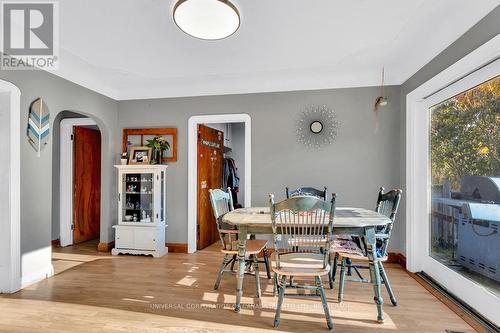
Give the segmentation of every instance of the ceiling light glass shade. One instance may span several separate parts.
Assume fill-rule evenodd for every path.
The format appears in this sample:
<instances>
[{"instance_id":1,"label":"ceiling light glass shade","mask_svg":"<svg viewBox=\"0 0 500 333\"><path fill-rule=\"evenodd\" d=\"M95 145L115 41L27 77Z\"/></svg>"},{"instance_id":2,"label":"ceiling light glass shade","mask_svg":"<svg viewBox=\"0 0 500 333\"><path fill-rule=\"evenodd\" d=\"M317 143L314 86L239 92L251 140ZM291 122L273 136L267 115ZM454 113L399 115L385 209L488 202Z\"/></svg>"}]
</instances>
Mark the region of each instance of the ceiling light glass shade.
<instances>
[{"instance_id":1,"label":"ceiling light glass shade","mask_svg":"<svg viewBox=\"0 0 500 333\"><path fill-rule=\"evenodd\" d=\"M194 37L207 40L213 40L222 39L230 36L238 30L240 23L240 17L237 9L233 4L226 0L180 0L175 4L173 15L176 25L184 32Z\"/></svg>"}]
</instances>

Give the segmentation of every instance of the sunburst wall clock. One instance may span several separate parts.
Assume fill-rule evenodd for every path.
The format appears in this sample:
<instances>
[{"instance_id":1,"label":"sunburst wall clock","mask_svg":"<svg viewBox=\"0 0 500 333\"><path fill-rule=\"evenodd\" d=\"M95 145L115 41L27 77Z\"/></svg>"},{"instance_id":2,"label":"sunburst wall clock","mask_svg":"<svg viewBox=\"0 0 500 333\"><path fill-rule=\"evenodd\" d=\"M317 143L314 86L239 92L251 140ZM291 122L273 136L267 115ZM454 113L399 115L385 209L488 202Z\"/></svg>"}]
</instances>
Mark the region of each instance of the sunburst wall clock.
<instances>
[{"instance_id":1,"label":"sunburst wall clock","mask_svg":"<svg viewBox=\"0 0 500 333\"><path fill-rule=\"evenodd\" d=\"M340 122L335 112L325 105L321 106L310 106L303 111L296 124L297 138L299 142L309 147L317 147L317 148L332 144L336 140L340 126Z\"/></svg>"}]
</instances>

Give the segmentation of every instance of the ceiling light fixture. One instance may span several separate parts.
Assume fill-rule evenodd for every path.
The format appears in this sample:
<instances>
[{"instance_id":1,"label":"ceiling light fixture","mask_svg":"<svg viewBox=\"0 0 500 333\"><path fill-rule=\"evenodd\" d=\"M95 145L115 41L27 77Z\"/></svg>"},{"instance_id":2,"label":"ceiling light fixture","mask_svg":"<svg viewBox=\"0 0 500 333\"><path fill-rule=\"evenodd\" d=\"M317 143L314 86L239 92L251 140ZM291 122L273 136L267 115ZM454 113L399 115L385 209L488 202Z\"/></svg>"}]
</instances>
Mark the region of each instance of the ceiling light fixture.
<instances>
[{"instance_id":1,"label":"ceiling light fixture","mask_svg":"<svg viewBox=\"0 0 500 333\"><path fill-rule=\"evenodd\" d=\"M384 92L385 69L383 66L382 70L381 91L380 96L376 98L373 111L375 112L376 121L375 124L375 129L374 133L378 133L379 127L379 115L378 115L380 107L384 107L388 104L388 100L387 97Z\"/></svg>"},{"instance_id":2,"label":"ceiling light fixture","mask_svg":"<svg viewBox=\"0 0 500 333\"><path fill-rule=\"evenodd\" d=\"M380 96L376 98L374 105L374 112L378 112L379 108L382 106L386 106L388 102L387 98L384 93L384 85L385 75L385 71L384 66L382 69L381 92Z\"/></svg>"},{"instance_id":3,"label":"ceiling light fixture","mask_svg":"<svg viewBox=\"0 0 500 333\"><path fill-rule=\"evenodd\" d=\"M207 40L217 40L229 37L237 31L240 25L240 16L237 8L230 2L226 0L179 0L175 5L173 11L173 18L176 25L184 32L196 38Z\"/></svg>"}]
</instances>

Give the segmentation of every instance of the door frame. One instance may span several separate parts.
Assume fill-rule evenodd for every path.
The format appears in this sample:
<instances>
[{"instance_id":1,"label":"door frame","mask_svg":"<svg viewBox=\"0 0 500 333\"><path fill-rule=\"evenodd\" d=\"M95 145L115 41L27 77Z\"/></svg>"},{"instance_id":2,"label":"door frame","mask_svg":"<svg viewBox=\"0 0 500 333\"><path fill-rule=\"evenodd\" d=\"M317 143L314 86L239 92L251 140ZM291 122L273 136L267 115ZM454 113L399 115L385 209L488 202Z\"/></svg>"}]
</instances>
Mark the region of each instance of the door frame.
<instances>
[{"instance_id":1,"label":"door frame","mask_svg":"<svg viewBox=\"0 0 500 333\"><path fill-rule=\"evenodd\" d=\"M500 35L498 35L420 86L408 94L406 100L407 111L406 116L406 190L407 194L406 219L406 241L407 269L412 272L425 271L439 282L445 277L453 277L446 279L446 288L498 325L500 319L495 317L495 310L499 302L498 298L480 286L431 258L429 254L429 217L431 206L431 197L429 155L429 107L458 93L466 90L486 80L496 73L500 64ZM422 220L426 224L422 228Z\"/></svg>"},{"instance_id":2,"label":"door frame","mask_svg":"<svg viewBox=\"0 0 500 333\"><path fill-rule=\"evenodd\" d=\"M67 118L61 120L60 125L60 197L59 202L60 240L60 244L62 247L74 244L73 243L73 231L71 227L73 223L73 166L74 150L72 137L73 133L73 128L76 126L97 126L97 124L92 118Z\"/></svg>"},{"instance_id":3,"label":"door frame","mask_svg":"<svg viewBox=\"0 0 500 333\"><path fill-rule=\"evenodd\" d=\"M6 165L2 165L2 171L8 173L8 188L7 195L8 209L0 226L0 245L1 249L0 254L0 293L13 293L21 289L22 274L21 269L20 217L20 193L21 145L21 139L20 102L21 92L19 88L13 84L4 80L0 80L0 92L9 94L9 131L8 135L9 139L9 159L10 163Z\"/></svg>"},{"instance_id":4,"label":"door frame","mask_svg":"<svg viewBox=\"0 0 500 333\"><path fill-rule=\"evenodd\" d=\"M251 117L247 114L220 114L218 115L200 115L190 117L188 121L188 253L192 253L196 252L196 245L197 241L196 237L197 207L197 193L198 191L197 176L198 163L197 158L197 128L199 124L224 123L245 123L245 170L244 174L245 184L245 198L244 203L246 207L251 207Z\"/></svg>"}]
</instances>

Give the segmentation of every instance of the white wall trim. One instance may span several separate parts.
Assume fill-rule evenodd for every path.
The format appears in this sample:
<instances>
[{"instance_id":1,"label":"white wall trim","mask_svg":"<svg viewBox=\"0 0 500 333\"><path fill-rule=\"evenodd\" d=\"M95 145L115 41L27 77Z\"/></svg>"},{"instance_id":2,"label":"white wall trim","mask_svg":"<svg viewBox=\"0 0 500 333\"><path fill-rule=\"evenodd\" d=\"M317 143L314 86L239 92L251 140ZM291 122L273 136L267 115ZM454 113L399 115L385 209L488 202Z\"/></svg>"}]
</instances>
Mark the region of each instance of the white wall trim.
<instances>
[{"instance_id":1,"label":"white wall trim","mask_svg":"<svg viewBox=\"0 0 500 333\"><path fill-rule=\"evenodd\" d=\"M500 34L429 80L408 94L406 100L407 105L406 126L406 149L407 153L406 170L407 203L406 208L406 239L407 269L413 272L425 271L478 311L498 325L500 320L494 311L500 307L500 300L488 291L433 259L428 254L430 239L428 220L431 208L431 194L429 155L429 108L434 105L495 76L500 72Z\"/></svg>"},{"instance_id":2,"label":"white wall trim","mask_svg":"<svg viewBox=\"0 0 500 333\"><path fill-rule=\"evenodd\" d=\"M194 253L196 250L196 243L197 195L197 128L198 124L219 123L245 123L245 172L244 176L245 182L245 207L251 206L251 117L247 114L221 114L219 115L211 115L193 116L189 118L188 123L188 253Z\"/></svg>"},{"instance_id":3,"label":"white wall trim","mask_svg":"<svg viewBox=\"0 0 500 333\"><path fill-rule=\"evenodd\" d=\"M73 142L71 138L74 126L97 126L96 122L90 118L70 118L61 120L60 125L60 205L59 203L60 211L60 242L61 246L73 245L73 233L71 227L73 220Z\"/></svg>"},{"instance_id":4,"label":"white wall trim","mask_svg":"<svg viewBox=\"0 0 500 333\"><path fill-rule=\"evenodd\" d=\"M21 289L23 289L33 284L45 279L52 277L54 274L54 269L52 264L50 264L50 265L22 277Z\"/></svg>"},{"instance_id":5,"label":"white wall trim","mask_svg":"<svg viewBox=\"0 0 500 333\"><path fill-rule=\"evenodd\" d=\"M18 291L21 287L21 256L20 233L20 163L21 159L20 152L20 99L21 93L18 87L7 81L0 80L0 92L6 92L10 94L10 103L9 146L10 146L9 157L10 162L8 166L2 165L2 172L8 173L9 182L8 189L4 189L8 200L9 210L3 213L3 217L0 223L4 224L1 228L0 238L3 254L0 254L0 293L12 293ZM3 169L8 167L8 170Z\"/></svg>"},{"instance_id":6,"label":"white wall trim","mask_svg":"<svg viewBox=\"0 0 500 333\"><path fill-rule=\"evenodd\" d=\"M21 288L24 288L30 285L42 280L50 277L54 275L54 269L51 261L52 249L50 245L45 247L41 248L22 254L22 267L21 269L23 273L22 275ZM30 272L26 274L25 272Z\"/></svg>"}]
</instances>

